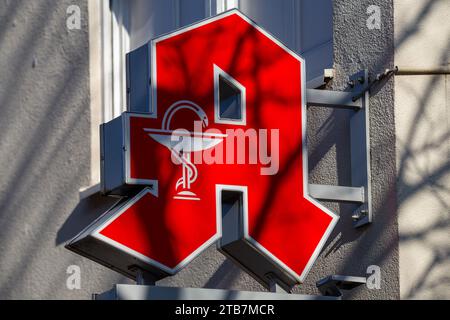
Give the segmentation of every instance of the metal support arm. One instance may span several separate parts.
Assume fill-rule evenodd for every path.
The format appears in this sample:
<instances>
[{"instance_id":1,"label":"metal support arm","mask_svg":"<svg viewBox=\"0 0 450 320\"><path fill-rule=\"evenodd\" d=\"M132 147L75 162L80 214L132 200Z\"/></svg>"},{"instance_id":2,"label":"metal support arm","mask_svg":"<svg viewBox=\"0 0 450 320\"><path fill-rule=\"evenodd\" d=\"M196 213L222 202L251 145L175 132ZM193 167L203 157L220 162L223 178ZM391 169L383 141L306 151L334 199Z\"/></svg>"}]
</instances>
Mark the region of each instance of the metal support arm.
<instances>
[{"instance_id":1,"label":"metal support arm","mask_svg":"<svg viewBox=\"0 0 450 320\"><path fill-rule=\"evenodd\" d=\"M345 92L324 90L314 89L306 89L307 101L307 105L312 106L317 106L338 108L349 109L353 109L358 110L362 108L362 105L360 100L353 101L355 94L354 92Z\"/></svg>"},{"instance_id":2,"label":"metal support arm","mask_svg":"<svg viewBox=\"0 0 450 320\"><path fill-rule=\"evenodd\" d=\"M309 184L309 194L314 198L322 200L330 200L347 202L364 203L364 187L355 187L335 186L325 185Z\"/></svg>"},{"instance_id":3,"label":"metal support arm","mask_svg":"<svg viewBox=\"0 0 450 320\"><path fill-rule=\"evenodd\" d=\"M359 207L353 212L352 217L354 221L354 227L360 227L372 222L371 204L370 175L369 106L369 92L370 86L367 70L363 70L352 76L349 81L352 91L343 92L335 91L311 89L306 89L307 102L307 106L329 107L341 109L351 109L355 111L350 117L351 177L351 186L337 186L317 185L313 184L309 185L309 194L316 199L358 203ZM390 75L393 71L388 70L382 75L377 76L377 81Z\"/></svg>"}]
</instances>

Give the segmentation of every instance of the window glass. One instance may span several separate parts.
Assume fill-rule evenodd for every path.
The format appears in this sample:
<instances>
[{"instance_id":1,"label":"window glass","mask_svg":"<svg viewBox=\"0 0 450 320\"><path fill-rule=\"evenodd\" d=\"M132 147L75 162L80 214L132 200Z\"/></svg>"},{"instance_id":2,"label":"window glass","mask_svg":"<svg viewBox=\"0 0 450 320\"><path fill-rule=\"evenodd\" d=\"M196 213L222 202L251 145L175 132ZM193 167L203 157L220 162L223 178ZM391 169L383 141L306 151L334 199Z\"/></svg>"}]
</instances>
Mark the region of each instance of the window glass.
<instances>
[{"instance_id":1,"label":"window glass","mask_svg":"<svg viewBox=\"0 0 450 320\"><path fill-rule=\"evenodd\" d=\"M240 90L235 87L221 76L219 78L219 91L220 113L220 119L238 120L242 119L241 94Z\"/></svg>"}]
</instances>

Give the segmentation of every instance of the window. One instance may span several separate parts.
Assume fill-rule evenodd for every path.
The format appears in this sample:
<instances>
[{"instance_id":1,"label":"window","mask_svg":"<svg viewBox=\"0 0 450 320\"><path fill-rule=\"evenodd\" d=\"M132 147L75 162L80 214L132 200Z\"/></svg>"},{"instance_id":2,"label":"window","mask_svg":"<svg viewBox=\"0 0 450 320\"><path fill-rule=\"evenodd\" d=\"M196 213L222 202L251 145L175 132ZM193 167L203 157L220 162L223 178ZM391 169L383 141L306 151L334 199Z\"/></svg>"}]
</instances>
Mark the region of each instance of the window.
<instances>
[{"instance_id":1,"label":"window","mask_svg":"<svg viewBox=\"0 0 450 320\"><path fill-rule=\"evenodd\" d=\"M242 232L243 230L243 199L244 195L242 191L221 190L221 195L222 221L222 229L228 231L222 234L221 245L225 245L229 244L243 236Z\"/></svg>"},{"instance_id":2,"label":"window","mask_svg":"<svg viewBox=\"0 0 450 320\"><path fill-rule=\"evenodd\" d=\"M215 101L215 123L242 125L246 125L246 91L245 87L216 65L214 65L214 79Z\"/></svg>"}]
</instances>

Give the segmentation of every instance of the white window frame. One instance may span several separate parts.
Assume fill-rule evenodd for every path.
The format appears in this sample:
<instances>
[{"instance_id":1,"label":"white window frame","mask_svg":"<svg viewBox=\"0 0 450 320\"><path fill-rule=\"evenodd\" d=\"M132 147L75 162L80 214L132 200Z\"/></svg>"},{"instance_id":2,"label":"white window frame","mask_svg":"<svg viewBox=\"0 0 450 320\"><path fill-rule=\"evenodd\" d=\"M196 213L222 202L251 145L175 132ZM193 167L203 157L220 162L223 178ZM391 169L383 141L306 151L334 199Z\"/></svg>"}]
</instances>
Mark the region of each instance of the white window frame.
<instances>
[{"instance_id":1,"label":"white window frame","mask_svg":"<svg viewBox=\"0 0 450 320\"><path fill-rule=\"evenodd\" d=\"M239 8L239 0L217 0L216 2L217 14L234 8Z\"/></svg>"},{"instance_id":2,"label":"white window frame","mask_svg":"<svg viewBox=\"0 0 450 320\"><path fill-rule=\"evenodd\" d=\"M88 1L89 23L90 77L90 102L91 124L91 139L90 180L87 186L80 189L80 198L85 198L100 191L100 143L99 126L121 115L126 109L126 55L130 48L130 39L127 27L128 23L128 7L124 1L118 0L94 0Z\"/></svg>"}]
</instances>

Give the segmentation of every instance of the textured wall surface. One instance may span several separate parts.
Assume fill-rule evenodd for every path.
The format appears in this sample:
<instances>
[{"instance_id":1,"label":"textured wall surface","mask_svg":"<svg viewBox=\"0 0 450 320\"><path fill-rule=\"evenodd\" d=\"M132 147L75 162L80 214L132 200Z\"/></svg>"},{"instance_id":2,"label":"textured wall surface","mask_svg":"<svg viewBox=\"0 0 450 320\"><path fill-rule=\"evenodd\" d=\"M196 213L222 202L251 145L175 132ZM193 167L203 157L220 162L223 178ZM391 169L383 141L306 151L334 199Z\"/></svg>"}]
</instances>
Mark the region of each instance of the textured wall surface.
<instances>
[{"instance_id":1,"label":"textured wall surface","mask_svg":"<svg viewBox=\"0 0 450 320\"><path fill-rule=\"evenodd\" d=\"M448 273L450 266L449 250L450 238L450 85L449 75L403 75L395 78L395 93L397 161L400 250L400 287L401 297L407 299L450 299L450 279ZM395 62L401 69L410 67L428 69L450 66L450 24L444 23L436 30L436 21L448 21L450 17L450 3L446 0L429 1L395 0Z\"/></svg>"},{"instance_id":2,"label":"textured wall surface","mask_svg":"<svg viewBox=\"0 0 450 320\"><path fill-rule=\"evenodd\" d=\"M0 299L49 298L50 299L81 298L88 299L93 292L108 289L112 283L122 280L118 275L88 260L71 253L63 247L64 241L78 232L93 216L92 210L84 203L80 203L78 190L89 182L90 137L89 98L89 66L87 22L87 1L58 1L52 0L26 1L0 0L0 164L0 260ZM72 4L80 5L82 26L81 30L66 30L66 8ZM81 269L81 290L68 290L66 286L66 268L71 265L78 265ZM102 201L101 206L109 204Z\"/></svg>"},{"instance_id":3,"label":"textured wall surface","mask_svg":"<svg viewBox=\"0 0 450 320\"><path fill-rule=\"evenodd\" d=\"M373 224L360 229L353 229L350 216L353 205L334 205L333 208L340 213L341 219L310 276L308 282L319 278L325 274L338 274L358 276L364 276L369 265L378 265L381 269L381 288L370 290L362 286L348 293L345 298L368 299L394 299L399 297L398 264L398 241L395 190L395 148L393 79L373 89L370 95L370 123L372 186L372 196ZM363 69L368 69L370 77L393 66L393 11L391 1L335 1L334 3L334 60L336 76L331 85L334 90L346 90L349 76ZM309 113L311 145L310 166L312 181L318 183L349 185L350 181L349 164L349 116L352 111L324 110L311 109ZM365 12L370 5L378 5L381 13L381 29L367 29L366 21L369 15Z\"/></svg>"},{"instance_id":4,"label":"textured wall surface","mask_svg":"<svg viewBox=\"0 0 450 320\"><path fill-rule=\"evenodd\" d=\"M82 11L82 30L67 31L65 26L66 8L73 1L9 1L1 0L0 9L0 163L9 164L0 168L0 255L0 298L90 298L90 293L106 291L115 283L130 282L114 272L69 252L62 245L113 203L112 199L95 196L80 202L78 189L89 183L90 167L89 67L86 1L78 1ZM330 274L365 276L368 265L380 265L382 274L381 289L369 291L365 286L346 294L347 298L390 299L399 297L398 263L398 242L395 189L395 156L393 84L392 79L371 94L371 123L374 224L363 229L353 230L350 214L354 206L328 203L329 207L340 213L341 219L304 284L296 292L319 294L314 282ZM336 77L330 85L335 89L344 89L349 75L367 67L373 74L393 65L393 10L391 1L352 1L335 0L334 5L334 50ZM316 183L345 185L350 183L349 158L349 111L337 111L314 108L309 111L310 163L311 181ZM160 281L160 285L255 290L263 290L260 285L226 259L212 246L177 275ZM66 268L71 264L79 265L82 271L81 290L70 291L66 287ZM366 9L371 3L381 7L382 19L381 30L369 30L366 26Z\"/></svg>"}]
</instances>

